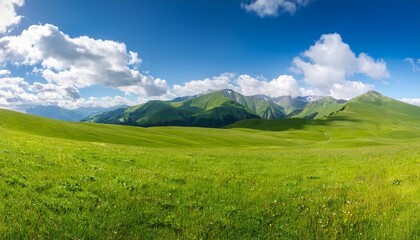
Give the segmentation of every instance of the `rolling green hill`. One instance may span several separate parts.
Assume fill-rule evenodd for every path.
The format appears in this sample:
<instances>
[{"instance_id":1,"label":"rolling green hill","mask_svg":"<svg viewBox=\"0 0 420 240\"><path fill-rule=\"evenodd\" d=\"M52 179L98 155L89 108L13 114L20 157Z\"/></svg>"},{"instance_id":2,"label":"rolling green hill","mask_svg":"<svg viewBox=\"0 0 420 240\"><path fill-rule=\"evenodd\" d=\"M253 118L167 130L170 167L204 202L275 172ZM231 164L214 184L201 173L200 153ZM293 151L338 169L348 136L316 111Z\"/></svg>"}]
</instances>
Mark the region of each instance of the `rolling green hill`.
<instances>
[{"instance_id":1,"label":"rolling green hill","mask_svg":"<svg viewBox=\"0 0 420 240\"><path fill-rule=\"evenodd\" d=\"M307 134L310 132L318 132L323 134L326 139L337 141L341 139L376 139L371 143L376 144L382 140L386 141L390 139L411 139L420 138L420 107L401 102L384 96L379 93L374 91L369 92L351 100L343 105L339 110L334 113L323 118L314 120L294 119L277 120L265 121L261 119L249 120L240 121L226 127L230 129L254 129L268 131L281 131L293 129L297 131L302 131Z\"/></svg>"},{"instance_id":2,"label":"rolling green hill","mask_svg":"<svg viewBox=\"0 0 420 240\"><path fill-rule=\"evenodd\" d=\"M157 127L149 128L104 124L83 123L59 121L7 110L0 109L0 129L7 134L12 134L16 132L56 139L65 139L86 142L92 142L147 147L162 147L166 146L189 147L198 147L207 148L228 146L241 148L242 147L260 146L273 145L281 145L288 141L271 136L259 135L225 129L220 129L189 127ZM296 141L297 145L301 141ZM307 141L302 141L303 145ZM229 138L224 137L229 135Z\"/></svg>"},{"instance_id":3,"label":"rolling green hill","mask_svg":"<svg viewBox=\"0 0 420 240\"><path fill-rule=\"evenodd\" d=\"M351 100L345 105L343 110L331 116L330 119L346 118L356 122L360 122L360 124L355 124L353 131L356 131L355 134L360 133L369 129L377 135L387 137L403 139L419 137L420 135L420 127L419 123L420 119L420 107L402 102L386 97L375 91L371 91L367 93Z\"/></svg>"},{"instance_id":4,"label":"rolling green hill","mask_svg":"<svg viewBox=\"0 0 420 240\"><path fill-rule=\"evenodd\" d=\"M291 115L292 118L319 119L338 111L343 107L345 102L338 100L335 99L331 97L324 97L320 99L312 102L311 102L306 105L299 111Z\"/></svg>"}]
</instances>

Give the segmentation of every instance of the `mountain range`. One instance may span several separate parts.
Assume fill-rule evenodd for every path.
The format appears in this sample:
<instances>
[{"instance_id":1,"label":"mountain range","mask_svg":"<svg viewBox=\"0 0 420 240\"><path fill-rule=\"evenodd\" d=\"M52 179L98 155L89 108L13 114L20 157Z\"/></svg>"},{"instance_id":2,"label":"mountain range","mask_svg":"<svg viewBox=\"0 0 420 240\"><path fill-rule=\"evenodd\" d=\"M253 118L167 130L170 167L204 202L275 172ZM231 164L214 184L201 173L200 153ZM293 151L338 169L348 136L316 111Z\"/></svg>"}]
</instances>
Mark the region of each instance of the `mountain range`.
<instances>
[{"instance_id":1,"label":"mountain range","mask_svg":"<svg viewBox=\"0 0 420 240\"><path fill-rule=\"evenodd\" d=\"M413 106L384 96L377 92L370 91L349 101L335 99L331 97L310 96L298 97L285 96L273 98L263 95L245 96L230 89L226 89L205 94L175 98L169 101L150 101L146 103L134 106L118 106L111 108L103 108L87 107L70 110L54 106L39 106L28 109L27 113L60 120L126 125L146 127L159 126L180 126L211 127L215 128L223 127L250 119L258 120L295 119L324 119L328 116L332 115L336 116L348 109L356 102L363 102L370 101L370 105L364 107L368 109L372 105L384 107L378 103L393 102L395 106L405 109L401 106ZM360 111L365 110L361 107Z\"/></svg>"},{"instance_id":2,"label":"mountain range","mask_svg":"<svg viewBox=\"0 0 420 240\"><path fill-rule=\"evenodd\" d=\"M54 119L58 120L79 122L89 116L100 113L110 111L121 108L125 108L130 107L126 105L122 105L108 108L94 107L81 107L76 109L72 109L72 110L64 108L57 106L46 106L41 105L33 107L26 110L26 113Z\"/></svg>"},{"instance_id":3,"label":"mountain range","mask_svg":"<svg viewBox=\"0 0 420 240\"><path fill-rule=\"evenodd\" d=\"M420 139L420 107L386 97L377 92L371 91L348 101L338 110L320 119L289 118L285 119L263 119L258 116L254 118L243 119L223 127L225 129L210 129L178 127L169 127L141 128L103 124L90 124L75 122L61 121L0 109L0 131L8 130L22 132L51 137L99 142L122 143L139 146L155 146L159 144L163 146L174 144L199 145L212 145L223 146L234 142L236 146L254 146L262 142L276 145L287 146L305 145L311 143L339 146L338 147L392 144L396 141L401 141L405 144L409 144L409 139ZM128 110L121 108L121 114ZM148 103L137 107L142 108ZM229 138L223 137L229 133ZM148 104L154 105L155 101Z\"/></svg>"},{"instance_id":4,"label":"mountain range","mask_svg":"<svg viewBox=\"0 0 420 240\"><path fill-rule=\"evenodd\" d=\"M337 100L331 97L319 97L315 96L297 97L288 96L273 98L264 95L246 96L229 89L225 89L209 93L208 94L177 98L170 101L150 101L144 104L126 108L122 108L107 112L92 115L82 120L88 122L129 125L146 127L155 126L185 126L208 127L221 127L246 119L272 119L301 118L316 119L321 118L341 109L346 101L342 100Z\"/></svg>"}]
</instances>

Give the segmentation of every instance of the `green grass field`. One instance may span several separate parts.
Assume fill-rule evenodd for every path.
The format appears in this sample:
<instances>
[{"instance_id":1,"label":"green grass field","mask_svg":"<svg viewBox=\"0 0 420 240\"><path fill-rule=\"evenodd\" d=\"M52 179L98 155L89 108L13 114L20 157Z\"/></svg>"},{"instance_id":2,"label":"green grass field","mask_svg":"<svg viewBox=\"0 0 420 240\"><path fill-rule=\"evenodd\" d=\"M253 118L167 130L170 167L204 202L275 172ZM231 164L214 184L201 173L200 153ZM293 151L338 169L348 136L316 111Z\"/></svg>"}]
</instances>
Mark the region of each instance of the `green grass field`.
<instances>
[{"instance_id":1,"label":"green grass field","mask_svg":"<svg viewBox=\"0 0 420 240\"><path fill-rule=\"evenodd\" d=\"M398 111L377 111L370 104L359 103L348 105L343 112L322 120L248 120L220 129L169 127L141 128L124 126L61 122L0 109L0 239L210 239L420 239L420 116L406 113L414 110L404 105L395 106Z\"/></svg>"}]
</instances>

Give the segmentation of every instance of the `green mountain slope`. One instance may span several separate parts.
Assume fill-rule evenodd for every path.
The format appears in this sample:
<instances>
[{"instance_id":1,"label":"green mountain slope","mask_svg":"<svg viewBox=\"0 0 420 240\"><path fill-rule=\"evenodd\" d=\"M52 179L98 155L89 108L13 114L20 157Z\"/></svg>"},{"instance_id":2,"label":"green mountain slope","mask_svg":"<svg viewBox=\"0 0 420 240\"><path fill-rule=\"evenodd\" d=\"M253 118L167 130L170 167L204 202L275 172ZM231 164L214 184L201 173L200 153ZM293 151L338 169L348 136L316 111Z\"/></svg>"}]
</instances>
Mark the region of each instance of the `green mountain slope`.
<instances>
[{"instance_id":1,"label":"green mountain slope","mask_svg":"<svg viewBox=\"0 0 420 240\"><path fill-rule=\"evenodd\" d=\"M283 96L281 97L273 98L272 101L275 102L278 106L282 107L287 115L291 115L296 112L298 112L302 109L308 104L308 100L307 97L295 97L287 96Z\"/></svg>"},{"instance_id":2,"label":"green mountain slope","mask_svg":"<svg viewBox=\"0 0 420 240\"><path fill-rule=\"evenodd\" d=\"M420 138L420 107L401 102L384 96L377 92L371 91L347 102L339 111L324 118L312 120L298 119L273 120L269 121L260 119L241 121L225 127L231 129L241 129L248 132L251 129L267 131L284 131L290 134L311 134L319 133L323 136L318 140L323 141L333 140L337 142L350 139L357 141L364 139L370 142L367 144L376 144L390 140L405 140L409 139Z\"/></svg>"},{"instance_id":3,"label":"green mountain slope","mask_svg":"<svg viewBox=\"0 0 420 240\"><path fill-rule=\"evenodd\" d=\"M177 98L171 101L151 101L145 104L132 107L93 115L86 118L82 121L89 122L128 125L149 127L152 126L190 126L213 127L221 127L241 120L254 118L275 119L281 119L286 117L286 113L284 109L272 101L269 97L261 95L251 96L245 96L231 90L226 89L202 95Z\"/></svg>"},{"instance_id":4,"label":"green mountain slope","mask_svg":"<svg viewBox=\"0 0 420 240\"><path fill-rule=\"evenodd\" d=\"M202 108L206 109L215 107L225 103L228 100L240 104L251 112L256 114L262 118L267 119L276 119L285 118L285 114L284 109L273 102L267 96L261 95L249 96L245 96L239 93L229 89L226 89L218 91L195 97L190 98L186 97L188 99L187 104L191 104L191 106L196 107Z\"/></svg>"},{"instance_id":5,"label":"green mountain slope","mask_svg":"<svg viewBox=\"0 0 420 240\"><path fill-rule=\"evenodd\" d=\"M244 96L234 91L226 89L202 95L178 98L171 101L153 101L123 110L119 109L114 111L93 115L83 120L89 122L116 124L150 127L151 126L190 126L213 127L219 127L227 125L240 120L253 118L276 119L286 118L286 114L283 108L276 104L269 98L263 95L251 96Z\"/></svg>"},{"instance_id":6,"label":"green mountain slope","mask_svg":"<svg viewBox=\"0 0 420 240\"><path fill-rule=\"evenodd\" d=\"M213 127L219 127L227 125L243 119L258 118L260 117L246 107L236 102L232 101L219 92L216 92L181 101L170 102L160 101L149 101L148 103L124 109L119 109L115 111L94 115L87 118L83 121L89 122L118 124L149 127L152 126L190 126Z\"/></svg>"},{"instance_id":7,"label":"green mountain slope","mask_svg":"<svg viewBox=\"0 0 420 240\"><path fill-rule=\"evenodd\" d=\"M361 123L354 126L354 132L368 132L372 135L382 136L403 139L415 137L420 137L420 107L409 104L386 97L375 91L371 91L367 93L351 100L345 105L342 111L332 115L329 119L337 119L345 117Z\"/></svg>"},{"instance_id":8,"label":"green mountain slope","mask_svg":"<svg viewBox=\"0 0 420 240\"><path fill-rule=\"evenodd\" d=\"M326 116L338 111L344 106L344 102L339 100L337 100L331 97L324 97L320 99L309 103L301 110L301 111L291 115L291 117L296 118L314 119L318 119Z\"/></svg>"},{"instance_id":9,"label":"green mountain slope","mask_svg":"<svg viewBox=\"0 0 420 240\"><path fill-rule=\"evenodd\" d=\"M225 97L246 107L254 112L264 119L281 119L286 117L286 113L284 109L280 106L273 102L269 97L262 95L249 96L245 96L234 91L227 89L216 92L216 94L221 94Z\"/></svg>"}]
</instances>

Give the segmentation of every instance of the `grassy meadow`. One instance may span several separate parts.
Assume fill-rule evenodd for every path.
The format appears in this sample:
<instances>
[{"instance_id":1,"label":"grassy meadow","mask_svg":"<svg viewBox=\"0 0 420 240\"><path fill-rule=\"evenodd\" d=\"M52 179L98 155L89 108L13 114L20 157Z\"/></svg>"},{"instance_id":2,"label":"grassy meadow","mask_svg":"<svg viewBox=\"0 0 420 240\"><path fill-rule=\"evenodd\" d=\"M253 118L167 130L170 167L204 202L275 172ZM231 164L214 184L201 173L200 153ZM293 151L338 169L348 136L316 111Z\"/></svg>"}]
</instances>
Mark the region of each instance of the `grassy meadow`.
<instances>
[{"instance_id":1,"label":"grassy meadow","mask_svg":"<svg viewBox=\"0 0 420 240\"><path fill-rule=\"evenodd\" d=\"M0 238L7 239L268 239L420 239L420 134L411 118L377 122L371 122L356 118L346 119L357 106L349 106L347 115L318 121L296 119L272 121L251 120L235 124L225 129L214 129L171 127L142 128L123 126L61 122L8 111L0 110Z\"/></svg>"}]
</instances>

